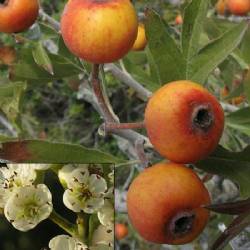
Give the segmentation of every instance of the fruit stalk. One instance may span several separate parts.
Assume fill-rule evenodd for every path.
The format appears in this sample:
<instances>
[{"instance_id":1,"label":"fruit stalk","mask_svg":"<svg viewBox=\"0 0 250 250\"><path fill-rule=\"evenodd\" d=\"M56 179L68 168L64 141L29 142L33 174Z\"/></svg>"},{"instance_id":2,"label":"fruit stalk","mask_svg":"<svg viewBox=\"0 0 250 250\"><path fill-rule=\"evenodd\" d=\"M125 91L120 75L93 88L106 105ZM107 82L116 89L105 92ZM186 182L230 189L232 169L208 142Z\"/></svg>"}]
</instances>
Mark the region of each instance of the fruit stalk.
<instances>
[{"instance_id":1,"label":"fruit stalk","mask_svg":"<svg viewBox=\"0 0 250 250\"><path fill-rule=\"evenodd\" d=\"M113 116L113 115L108 108L108 107L106 104L104 96L102 91L100 82L99 77L99 64L93 64L92 75L92 86L96 97L100 108L102 111L104 117L105 122L116 123L116 119Z\"/></svg>"},{"instance_id":2,"label":"fruit stalk","mask_svg":"<svg viewBox=\"0 0 250 250\"><path fill-rule=\"evenodd\" d=\"M136 122L134 123L106 123L103 125L104 127L105 132L108 133L114 131L112 130L123 129L137 129L144 128L145 126L144 122Z\"/></svg>"}]
</instances>

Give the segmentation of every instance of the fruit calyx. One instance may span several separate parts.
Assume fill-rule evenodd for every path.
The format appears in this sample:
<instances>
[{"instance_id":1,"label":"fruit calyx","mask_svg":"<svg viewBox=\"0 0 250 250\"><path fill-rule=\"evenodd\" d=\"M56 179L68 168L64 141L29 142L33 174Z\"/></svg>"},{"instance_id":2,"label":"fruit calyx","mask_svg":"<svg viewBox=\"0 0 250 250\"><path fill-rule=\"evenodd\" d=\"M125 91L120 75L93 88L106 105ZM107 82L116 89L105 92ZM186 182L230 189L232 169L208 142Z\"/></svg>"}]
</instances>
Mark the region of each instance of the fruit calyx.
<instances>
[{"instance_id":1,"label":"fruit calyx","mask_svg":"<svg viewBox=\"0 0 250 250\"><path fill-rule=\"evenodd\" d=\"M193 223L195 218L195 214L193 212L189 212L185 211L186 212L180 212L178 213L173 217L168 225L168 232L170 232L173 238L177 238L184 235L189 233L192 229L193 227Z\"/></svg>"},{"instance_id":2,"label":"fruit calyx","mask_svg":"<svg viewBox=\"0 0 250 250\"><path fill-rule=\"evenodd\" d=\"M207 132L213 124L214 122L214 115L209 105L199 105L195 107L194 108L192 114L192 124L194 128L199 130L203 132Z\"/></svg>"},{"instance_id":3,"label":"fruit calyx","mask_svg":"<svg viewBox=\"0 0 250 250\"><path fill-rule=\"evenodd\" d=\"M8 5L9 0L0 0L0 6L4 6Z\"/></svg>"}]
</instances>

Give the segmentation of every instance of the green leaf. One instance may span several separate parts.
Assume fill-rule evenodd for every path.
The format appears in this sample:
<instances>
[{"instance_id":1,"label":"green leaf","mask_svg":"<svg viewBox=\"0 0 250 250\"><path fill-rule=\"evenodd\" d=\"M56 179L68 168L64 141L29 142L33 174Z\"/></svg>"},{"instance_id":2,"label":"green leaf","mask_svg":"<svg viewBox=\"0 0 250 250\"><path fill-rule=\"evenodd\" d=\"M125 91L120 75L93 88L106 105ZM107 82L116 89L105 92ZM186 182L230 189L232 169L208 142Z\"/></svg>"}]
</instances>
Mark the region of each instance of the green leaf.
<instances>
[{"instance_id":1,"label":"green leaf","mask_svg":"<svg viewBox=\"0 0 250 250\"><path fill-rule=\"evenodd\" d=\"M244 88L244 92L247 98L249 105L250 103L250 70L248 70L248 72L244 80L243 84Z\"/></svg>"},{"instance_id":2,"label":"green leaf","mask_svg":"<svg viewBox=\"0 0 250 250\"><path fill-rule=\"evenodd\" d=\"M239 44L247 28L247 23L241 23L226 32L219 38L210 43L201 50L200 50L199 54L194 57L191 62L190 69L188 72L187 78L197 82L203 83L211 72L222 62L226 59L226 58Z\"/></svg>"},{"instance_id":3,"label":"green leaf","mask_svg":"<svg viewBox=\"0 0 250 250\"><path fill-rule=\"evenodd\" d=\"M155 91L159 86L149 74L139 66L133 64L129 59L130 58L125 58L124 57L123 62L126 68L130 73L133 77L133 78L146 87L151 91Z\"/></svg>"},{"instance_id":4,"label":"green leaf","mask_svg":"<svg viewBox=\"0 0 250 250\"><path fill-rule=\"evenodd\" d=\"M231 57L238 63L242 70L246 70L250 67L249 66L245 60L243 55L242 54L242 53L237 47L232 54L231 52L230 58Z\"/></svg>"},{"instance_id":5,"label":"green leaf","mask_svg":"<svg viewBox=\"0 0 250 250\"><path fill-rule=\"evenodd\" d=\"M14 64L12 76L14 80L24 80L30 83L42 83L49 82L53 80L61 79L65 77L69 77L77 75L82 72L82 68L75 64L71 62L67 59L58 55L53 54L49 53L49 57L53 66L54 75L52 75L42 68L35 63L31 50L24 49L19 57L23 59L15 65Z\"/></svg>"},{"instance_id":6,"label":"green leaf","mask_svg":"<svg viewBox=\"0 0 250 250\"><path fill-rule=\"evenodd\" d=\"M14 83L10 83L3 85L0 86L0 108L11 122L15 122L19 113L19 105L21 97L26 87L26 84L22 82L16 82Z\"/></svg>"},{"instance_id":7,"label":"green leaf","mask_svg":"<svg viewBox=\"0 0 250 250\"><path fill-rule=\"evenodd\" d=\"M225 32L234 27L238 25L226 19L219 19L216 17L209 17L205 19L204 24L204 30L207 34L210 39L212 40L216 39L225 33Z\"/></svg>"},{"instance_id":8,"label":"green leaf","mask_svg":"<svg viewBox=\"0 0 250 250\"><path fill-rule=\"evenodd\" d=\"M72 61L76 58L75 57L69 50L66 46L62 37L61 35L58 39L58 53L59 55L67 58Z\"/></svg>"},{"instance_id":9,"label":"green leaf","mask_svg":"<svg viewBox=\"0 0 250 250\"><path fill-rule=\"evenodd\" d=\"M42 67L44 69L52 75L54 75L53 68L51 61L46 51L41 42L38 42L36 45L35 49L33 51L33 56L34 60L38 66Z\"/></svg>"},{"instance_id":10,"label":"green leaf","mask_svg":"<svg viewBox=\"0 0 250 250\"><path fill-rule=\"evenodd\" d=\"M184 56L188 62L194 55L198 54L197 53L199 48L199 42L203 29L203 23L206 17L207 10L209 5L209 1L205 0L193 0L186 8L184 12L184 21L182 29L182 49Z\"/></svg>"},{"instance_id":11,"label":"green leaf","mask_svg":"<svg viewBox=\"0 0 250 250\"><path fill-rule=\"evenodd\" d=\"M16 162L39 163L103 163L118 163L123 161L107 153L100 151L96 149L92 149L77 145L72 144L58 143L54 143L45 141L37 140L20 140L18 141L13 141L5 142L1 144L0 153L0 158L6 160Z\"/></svg>"},{"instance_id":12,"label":"green leaf","mask_svg":"<svg viewBox=\"0 0 250 250\"><path fill-rule=\"evenodd\" d=\"M249 43L250 45L250 26L249 26L244 37L242 41L241 48L240 47L242 55L244 59L247 63L248 64L250 64L250 48Z\"/></svg>"},{"instance_id":13,"label":"green leaf","mask_svg":"<svg viewBox=\"0 0 250 250\"><path fill-rule=\"evenodd\" d=\"M250 135L250 109L249 107L238 110L239 111L233 112L226 116L226 125L248 135Z\"/></svg>"},{"instance_id":14,"label":"green leaf","mask_svg":"<svg viewBox=\"0 0 250 250\"><path fill-rule=\"evenodd\" d=\"M231 152L227 150L220 146L206 159L199 162L195 165L200 168L207 172L223 176L226 178L230 179L238 184L240 188L241 196L248 198L250 195L250 177L249 179L250 173L250 145L241 152Z\"/></svg>"},{"instance_id":15,"label":"green leaf","mask_svg":"<svg viewBox=\"0 0 250 250\"><path fill-rule=\"evenodd\" d=\"M58 37L59 34L58 33L52 26L45 24L47 23L42 22L38 22L40 29L40 31L42 35L43 40L49 39L53 39Z\"/></svg>"},{"instance_id":16,"label":"green leaf","mask_svg":"<svg viewBox=\"0 0 250 250\"><path fill-rule=\"evenodd\" d=\"M148 10L146 14L146 21L145 26L146 30L146 34L148 42L148 47L154 61L155 69L157 72L159 87L163 84L176 80L180 79L184 79L183 71L185 60L184 60L180 50L177 45L175 41L171 36L169 32L169 27L167 26L156 12L152 10Z\"/></svg>"}]
</instances>

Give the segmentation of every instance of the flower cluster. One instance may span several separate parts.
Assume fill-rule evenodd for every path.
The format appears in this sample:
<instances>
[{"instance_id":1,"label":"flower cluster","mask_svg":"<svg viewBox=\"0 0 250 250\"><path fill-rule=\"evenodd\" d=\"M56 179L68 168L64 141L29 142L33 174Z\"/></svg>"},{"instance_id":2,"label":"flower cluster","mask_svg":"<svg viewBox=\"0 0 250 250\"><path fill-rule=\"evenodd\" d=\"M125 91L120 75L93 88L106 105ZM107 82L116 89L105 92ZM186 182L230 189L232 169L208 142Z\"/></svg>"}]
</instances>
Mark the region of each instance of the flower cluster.
<instances>
[{"instance_id":1,"label":"flower cluster","mask_svg":"<svg viewBox=\"0 0 250 250\"><path fill-rule=\"evenodd\" d=\"M96 214L99 220L99 224L93 233L91 245L92 246L88 247L77 239L66 235L60 235L55 237L50 241L49 246L51 250L61 250L63 245L65 250L83 250L87 249L94 250L106 250L113 249L114 229L114 209L113 205L114 195L113 179L114 171L112 170L108 175L106 179L101 175L99 169L94 171L87 165L67 165L59 170L58 175L61 182L65 189L63 196L63 201L65 206L74 212L79 213L84 213L89 215Z\"/></svg>"},{"instance_id":2,"label":"flower cluster","mask_svg":"<svg viewBox=\"0 0 250 250\"><path fill-rule=\"evenodd\" d=\"M43 184L38 185L35 183L37 176L36 167L35 169L34 164L8 164L0 168L0 207L4 210L4 214L8 221L17 229L21 231L27 231L35 227L39 223L49 217L51 213L53 208L52 203L52 196L47 186ZM42 163L41 165L36 165L40 170L45 168Z\"/></svg>"},{"instance_id":3,"label":"flower cluster","mask_svg":"<svg viewBox=\"0 0 250 250\"><path fill-rule=\"evenodd\" d=\"M55 223L66 231L70 235L59 235L50 240L49 247L52 250L108 250L113 249L114 227L114 210L113 206L114 200L114 170L108 171L108 166L93 166L78 164L79 165L70 164L61 166L46 164L8 164L0 167L0 207L3 211L6 218L16 229L25 232L34 228L42 221L49 218ZM52 199L52 195L48 187L43 182L44 171L51 169L53 172L58 174L58 178L64 188L62 201L66 207L76 214L78 218L76 222L72 223L62 216L53 211ZM85 219L88 221L95 220L90 232L86 232ZM85 245L87 241L89 246Z\"/></svg>"}]
</instances>

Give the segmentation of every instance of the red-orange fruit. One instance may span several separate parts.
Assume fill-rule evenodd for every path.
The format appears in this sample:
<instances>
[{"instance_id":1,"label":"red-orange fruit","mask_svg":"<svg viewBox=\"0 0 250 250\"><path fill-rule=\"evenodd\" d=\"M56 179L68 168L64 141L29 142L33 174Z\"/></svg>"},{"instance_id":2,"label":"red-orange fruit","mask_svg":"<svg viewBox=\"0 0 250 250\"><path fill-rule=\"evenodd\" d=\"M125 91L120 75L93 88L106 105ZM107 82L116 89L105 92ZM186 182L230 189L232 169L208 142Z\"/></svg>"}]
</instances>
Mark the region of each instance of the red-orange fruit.
<instances>
[{"instance_id":1,"label":"red-orange fruit","mask_svg":"<svg viewBox=\"0 0 250 250\"><path fill-rule=\"evenodd\" d=\"M138 24L136 12L132 4L127 0L71 0L66 5L61 20L61 30L64 41L66 45L73 54L87 61L94 63L107 63L115 61L123 57L132 47L137 36Z\"/></svg>"},{"instance_id":2,"label":"red-orange fruit","mask_svg":"<svg viewBox=\"0 0 250 250\"><path fill-rule=\"evenodd\" d=\"M145 125L150 141L158 152L163 156L174 162L181 163L194 163L207 157L216 147L222 134L224 126L224 113L217 99L204 88L200 85L190 81L183 80L172 82L165 85L155 92L148 102L145 113Z\"/></svg>"},{"instance_id":3,"label":"red-orange fruit","mask_svg":"<svg viewBox=\"0 0 250 250\"><path fill-rule=\"evenodd\" d=\"M216 4L215 8L218 14L223 15L226 13L227 9L227 0L218 0L217 4Z\"/></svg>"},{"instance_id":4,"label":"red-orange fruit","mask_svg":"<svg viewBox=\"0 0 250 250\"><path fill-rule=\"evenodd\" d=\"M151 242L163 244L185 244L192 241L202 232L208 221L209 217L209 211L201 206L210 204L210 198L207 190L195 172L183 165L172 163L159 163L145 170L136 177L130 186L127 196L127 202L128 214L131 222L134 227L143 238Z\"/></svg>"},{"instance_id":5,"label":"red-orange fruit","mask_svg":"<svg viewBox=\"0 0 250 250\"><path fill-rule=\"evenodd\" d=\"M9 46L2 46L4 47L0 47L0 64L2 63L6 65L10 65L14 63L16 59L16 52L14 48Z\"/></svg>"},{"instance_id":6,"label":"red-orange fruit","mask_svg":"<svg viewBox=\"0 0 250 250\"><path fill-rule=\"evenodd\" d=\"M116 223L115 226L115 237L119 240L123 239L124 238L128 235L128 229L126 225L122 223Z\"/></svg>"},{"instance_id":7,"label":"red-orange fruit","mask_svg":"<svg viewBox=\"0 0 250 250\"><path fill-rule=\"evenodd\" d=\"M36 20L38 16L39 8L39 4L38 0L7 0L3 1L4 0L0 1L0 32L10 33L14 33L21 32L29 28Z\"/></svg>"},{"instance_id":8,"label":"red-orange fruit","mask_svg":"<svg viewBox=\"0 0 250 250\"><path fill-rule=\"evenodd\" d=\"M176 26L177 25L181 25L183 23L183 19L181 15L180 14L176 16L175 21Z\"/></svg>"},{"instance_id":9,"label":"red-orange fruit","mask_svg":"<svg viewBox=\"0 0 250 250\"><path fill-rule=\"evenodd\" d=\"M246 15L250 10L250 0L228 0L227 3L228 8L231 13L235 15Z\"/></svg>"}]
</instances>

